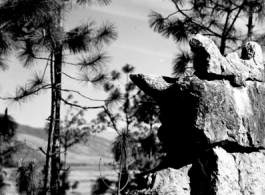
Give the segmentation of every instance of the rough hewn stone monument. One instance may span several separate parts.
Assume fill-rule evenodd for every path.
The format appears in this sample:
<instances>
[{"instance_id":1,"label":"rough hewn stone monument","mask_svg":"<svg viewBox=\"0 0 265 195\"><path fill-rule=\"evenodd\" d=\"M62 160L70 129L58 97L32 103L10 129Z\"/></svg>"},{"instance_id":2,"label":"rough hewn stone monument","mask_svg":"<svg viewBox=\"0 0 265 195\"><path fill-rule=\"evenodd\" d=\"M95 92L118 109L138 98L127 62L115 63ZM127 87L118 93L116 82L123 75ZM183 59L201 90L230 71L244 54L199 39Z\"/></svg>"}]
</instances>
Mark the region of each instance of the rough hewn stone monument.
<instances>
[{"instance_id":1,"label":"rough hewn stone monument","mask_svg":"<svg viewBox=\"0 0 265 195\"><path fill-rule=\"evenodd\" d=\"M143 194L208 195L265 195L265 156L262 151L265 147L265 79L261 46L254 42L249 42L243 47L241 58L235 53L229 54L225 57L221 55L217 47L212 40L201 35L197 35L189 41L191 48L194 53L194 59L193 63L194 71L193 76L177 79L166 77L140 74L131 76L132 81L147 94L153 97L161 107L161 121L162 125L158 131L158 137L163 144L167 151L167 156L160 166L147 176L147 184L146 188L138 192Z\"/></svg>"}]
</instances>

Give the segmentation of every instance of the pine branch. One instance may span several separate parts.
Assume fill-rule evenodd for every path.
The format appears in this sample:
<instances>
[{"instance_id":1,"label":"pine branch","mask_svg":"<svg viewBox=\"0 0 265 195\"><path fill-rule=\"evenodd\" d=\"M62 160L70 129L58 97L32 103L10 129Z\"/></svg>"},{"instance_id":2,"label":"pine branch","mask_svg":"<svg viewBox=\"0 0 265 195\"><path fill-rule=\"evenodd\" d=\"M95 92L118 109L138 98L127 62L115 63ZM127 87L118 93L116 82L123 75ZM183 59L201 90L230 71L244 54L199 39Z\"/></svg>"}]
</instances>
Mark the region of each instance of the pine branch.
<instances>
[{"instance_id":1,"label":"pine branch","mask_svg":"<svg viewBox=\"0 0 265 195\"><path fill-rule=\"evenodd\" d=\"M63 61L64 64L75 66L86 66L89 64L75 63L74 63ZM34 56L34 59L39 60L43 60L47 61L47 60L54 63L55 61L50 59L50 58L41 57L37 56ZM92 61L91 64L93 63ZM1 57L0 59L1 61Z\"/></svg>"},{"instance_id":2,"label":"pine branch","mask_svg":"<svg viewBox=\"0 0 265 195\"><path fill-rule=\"evenodd\" d=\"M75 28L66 33L65 38L63 42L65 49L69 49L71 53L75 53L74 54L83 52L87 52L91 50L92 41L94 32L93 25L96 24L92 21L87 24L82 25Z\"/></svg>"},{"instance_id":3,"label":"pine branch","mask_svg":"<svg viewBox=\"0 0 265 195\"><path fill-rule=\"evenodd\" d=\"M123 98L122 94L118 88L117 88L111 92L108 97L105 101L105 104L108 109L110 109L117 104L120 103L120 102Z\"/></svg>"},{"instance_id":4,"label":"pine branch","mask_svg":"<svg viewBox=\"0 0 265 195\"><path fill-rule=\"evenodd\" d=\"M133 139L132 135L131 134L127 129L123 129L112 144L112 146L111 151L114 156L115 161L118 162L125 164L126 162L126 161L130 155L130 147L132 143Z\"/></svg>"},{"instance_id":5,"label":"pine branch","mask_svg":"<svg viewBox=\"0 0 265 195\"><path fill-rule=\"evenodd\" d=\"M104 5L108 5L111 1L112 0L77 0L77 3L82 4L86 4L90 6L92 6L94 4L100 5L100 6Z\"/></svg>"},{"instance_id":6,"label":"pine branch","mask_svg":"<svg viewBox=\"0 0 265 195\"><path fill-rule=\"evenodd\" d=\"M82 56L82 58L78 64L80 67L80 71L84 69L89 69L93 71L99 72L102 71L102 68L105 67L106 63L108 63L110 61L110 57L108 56L106 51L99 50L94 53L91 54L86 57Z\"/></svg>"},{"instance_id":7,"label":"pine branch","mask_svg":"<svg viewBox=\"0 0 265 195\"><path fill-rule=\"evenodd\" d=\"M173 62L173 75L177 76L176 77L184 75L188 74L187 73L188 68L189 70L188 64L193 61L191 54L187 52L181 51L181 53L177 54Z\"/></svg>"},{"instance_id":8,"label":"pine branch","mask_svg":"<svg viewBox=\"0 0 265 195\"><path fill-rule=\"evenodd\" d=\"M44 90L50 89L52 88L50 84L48 84L43 86L36 88L38 89L29 90L25 87L20 87L16 89L16 96L14 97L0 97L0 99L5 100L10 100L14 102L26 101L27 98L33 95L36 95L39 91Z\"/></svg>"},{"instance_id":9,"label":"pine branch","mask_svg":"<svg viewBox=\"0 0 265 195\"><path fill-rule=\"evenodd\" d=\"M215 36L220 38L221 36L217 33L213 31L210 29L208 29L201 25L197 23L185 13L183 12L182 11L176 3L175 3L177 10L184 16L191 21L196 25L203 29L205 29L205 30L210 32L211 33L215 35Z\"/></svg>"},{"instance_id":10,"label":"pine branch","mask_svg":"<svg viewBox=\"0 0 265 195\"><path fill-rule=\"evenodd\" d=\"M43 86L46 85L47 85L47 83L44 78L45 76L47 65L46 66L43 73L41 74L35 73L37 72L33 73L33 78L28 81L28 83L29 89L27 90L31 91L38 88Z\"/></svg>"},{"instance_id":11,"label":"pine branch","mask_svg":"<svg viewBox=\"0 0 265 195\"><path fill-rule=\"evenodd\" d=\"M7 63L7 59L1 54L0 55L0 69L3 69L1 70L6 71L9 67Z\"/></svg>"},{"instance_id":12,"label":"pine branch","mask_svg":"<svg viewBox=\"0 0 265 195\"><path fill-rule=\"evenodd\" d=\"M91 107L87 106L83 106L73 103L69 102L66 100L62 98L60 98L65 104L79 108L86 110L89 109L97 109L104 108L104 106L93 106Z\"/></svg>"},{"instance_id":13,"label":"pine branch","mask_svg":"<svg viewBox=\"0 0 265 195\"><path fill-rule=\"evenodd\" d=\"M84 95L78 91L69 89L60 89L63 91L68 92L72 92L77 94L86 99L93 101L106 101L104 100L90 98Z\"/></svg>"},{"instance_id":14,"label":"pine branch","mask_svg":"<svg viewBox=\"0 0 265 195\"><path fill-rule=\"evenodd\" d=\"M86 84L90 83L96 88L98 88L104 85L105 82L109 79L107 75L101 72L96 74L98 75L95 76L93 76L91 72L90 75L86 72L83 72L79 74L79 78L76 80L79 80L84 85L88 85ZM91 78L92 76L94 77L92 78Z\"/></svg>"},{"instance_id":15,"label":"pine branch","mask_svg":"<svg viewBox=\"0 0 265 195\"><path fill-rule=\"evenodd\" d=\"M108 46L112 41L116 40L118 35L117 35L115 26L113 25L115 24L106 23L104 24L98 29L97 34L95 38L96 41L95 42L96 44L103 43L107 44Z\"/></svg>"}]
</instances>

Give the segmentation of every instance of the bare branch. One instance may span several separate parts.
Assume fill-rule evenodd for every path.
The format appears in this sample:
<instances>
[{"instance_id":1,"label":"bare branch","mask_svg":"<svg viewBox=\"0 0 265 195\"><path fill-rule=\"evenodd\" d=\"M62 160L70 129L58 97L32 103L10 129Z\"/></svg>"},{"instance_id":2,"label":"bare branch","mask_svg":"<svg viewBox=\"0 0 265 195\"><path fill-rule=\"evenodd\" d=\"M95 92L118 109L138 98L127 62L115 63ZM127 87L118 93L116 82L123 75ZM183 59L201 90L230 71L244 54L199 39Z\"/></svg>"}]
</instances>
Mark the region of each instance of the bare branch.
<instances>
[{"instance_id":1,"label":"bare branch","mask_svg":"<svg viewBox=\"0 0 265 195\"><path fill-rule=\"evenodd\" d=\"M114 119L111 114L105 106L103 106L103 108L105 112L108 116L111 122L114 129L118 134L119 136L120 134L120 133L116 125L116 123Z\"/></svg>"},{"instance_id":2,"label":"bare branch","mask_svg":"<svg viewBox=\"0 0 265 195\"><path fill-rule=\"evenodd\" d=\"M75 93L86 99L93 101L106 101L104 100L90 98L84 95L78 91L69 89L61 89L61 91L70 92L71 92Z\"/></svg>"},{"instance_id":3,"label":"bare branch","mask_svg":"<svg viewBox=\"0 0 265 195\"><path fill-rule=\"evenodd\" d=\"M62 98L60 98L65 104L76 107L83 109L86 109L84 110L89 109L97 109L104 108L104 106L97 106L91 107L87 106L89 107L79 105L74 103L71 103L66 100Z\"/></svg>"},{"instance_id":4,"label":"bare branch","mask_svg":"<svg viewBox=\"0 0 265 195\"><path fill-rule=\"evenodd\" d=\"M197 23L190 17L184 12L181 10L177 4L176 2L175 5L178 11L184 16L190 20L196 25L205 30L210 32L215 35L215 36L220 38L221 36L217 33L213 31L210 29L206 28L200 24Z\"/></svg>"},{"instance_id":5,"label":"bare branch","mask_svg":"<svg viewBox=\"0 0 265 195\"><path fill-rule=\"evenodd\" d=\"M233 27L235 23L238 18L238 17L244 6L244 2L246 1L243 1L243 2L239 8L237 13L234 18L234 19L231 24L227 31L226 32L226 36L228 34Z\"/></svg>"},{"instance_id":6,"label":"bare branch","mask_svg":"<svg viewBox=\"0 0 265 195\"><path fill-rule=\"evenodd\" d=\"M114 192L116 192L116 190L112 189L105 181L102 175L101 168L100 169L101 164L100 166L101 160L101 159L100 157L98 168L99 166L99 171L101 179L106 186L107 187Z\"/></svg>"},{"instance_id":7,"label":"bare branch","mask_svg":"<svg viewBox=\"0 0 265 195\"><path fill-rule=\"evenodd\" d=\"M70 74L64 73L66 72L61 72L62 75L64 75L69 78L77 81L82 81L82 80L69 75Z\"/></svg>"},{"instance_id":8,"label":"bare branch","mask_svg":"<svg viewBox=\"0 0 265 195\"><path fill-rule=\"evenodd\" d=\"M127 180L123 187L119 190L120 192L125 189L125 188L128 184L130 179L130 175L128 174Z\"/></svg>"}]
</instances>

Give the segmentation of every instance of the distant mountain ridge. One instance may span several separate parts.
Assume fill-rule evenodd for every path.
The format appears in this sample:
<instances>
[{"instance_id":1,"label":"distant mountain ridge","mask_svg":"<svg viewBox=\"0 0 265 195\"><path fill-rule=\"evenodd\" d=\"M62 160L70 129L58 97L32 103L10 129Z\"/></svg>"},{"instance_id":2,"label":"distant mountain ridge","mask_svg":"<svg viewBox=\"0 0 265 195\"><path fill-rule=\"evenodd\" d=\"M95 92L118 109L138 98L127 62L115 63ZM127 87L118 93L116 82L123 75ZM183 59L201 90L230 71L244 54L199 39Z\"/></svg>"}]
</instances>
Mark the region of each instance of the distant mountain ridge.
<instances>
[{"instance_id":1,"label":"distant mountain ridge","mask_svg":"<svg viewBox=\"0 0 265 195\"><path fill-rule=\"evenodd\" d=\"M98 164L100 158L102 158L103 163L107 163L112 162L112 157L110 151L111 141L99 136L91 136L87 144L79 144L70 148L67 154L67 163L71 164L80 165L94 165ZM17 161L21 158L25 160L35 159L42 163L45 162L45 156L39 148L41 148L46 152L47 140L47 135L44 129L40 128L36 128L25 125L19 125L17 129L17 138L21 143L20 151L15 154L14 157L15 161Z\"/></svg>"},{"instance_id":2,"label":"distant mountain ridge","mask_svg":"<svg viewBox=\"0 0 265 195\"><path fill-rule=\"evenodd\" d=\"M22 125L20 123L17 129L17 133L27 134L30 135L38 137L43 139L47 139L47 135L44 129L45 128L39 128L31 127L27 125Z\"/></svg>"}]
</instances>

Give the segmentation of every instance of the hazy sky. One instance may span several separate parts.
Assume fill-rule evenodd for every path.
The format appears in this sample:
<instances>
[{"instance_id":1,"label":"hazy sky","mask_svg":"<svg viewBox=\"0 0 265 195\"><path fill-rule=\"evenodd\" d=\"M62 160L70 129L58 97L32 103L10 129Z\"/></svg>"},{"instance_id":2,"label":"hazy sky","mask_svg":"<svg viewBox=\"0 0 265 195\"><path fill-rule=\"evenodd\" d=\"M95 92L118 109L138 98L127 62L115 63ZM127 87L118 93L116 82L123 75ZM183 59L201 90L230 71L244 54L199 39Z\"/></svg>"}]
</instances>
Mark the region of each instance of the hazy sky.
<instances>
[{"instance_id":1,"label":"hazy sky","mask_svg":"<svg viewBox=\"0 0 265 195\"><path fill-rule=\"evenodd\" d=\"M108 21L115 24L118 34L118 39L113 44L106 48L112 59L109 65L109 70L119 70L126 64L133 64L136 68L135 73L155 74L171 76L172 60L177 51L176 45L171 39L167 39L163 37L149 28L148 19L148 15L152 10L164 14L168 14L174 11L174 5L168 0L113 0L111 4L105 7L95 7L89 8L85 6L72 6L72 10L66 14L66 19L65 28L69 29L92 19L96 21L99 26L103 22ZM48 90L46 93L39 95L27 102L19 105L15 104L0 100L0 113L3 113L6 107L9 107L9 112L19 123L29 125L35 127L43 127L50 113L50 94ZM10 57L10 69L4 72L0 70L0 96L13 95L17 86L25 84L35 70L40 72L46 64L44 62L40 63L29 69L25 69L14 57ZM68 79L63 76L63 88L71 88L77 90L92 98L104 98L104 94L90 87L85 87ZM77 74L77 71L71 67L64 66L64 71L74 76ZM86 100L79 99L75 96L83 106L93 106L95 104ZM90 111L88 115L88 119L94 118L97 111ZM62 116L65 114L62 111Z\"/></svg>"}]
</instances>

